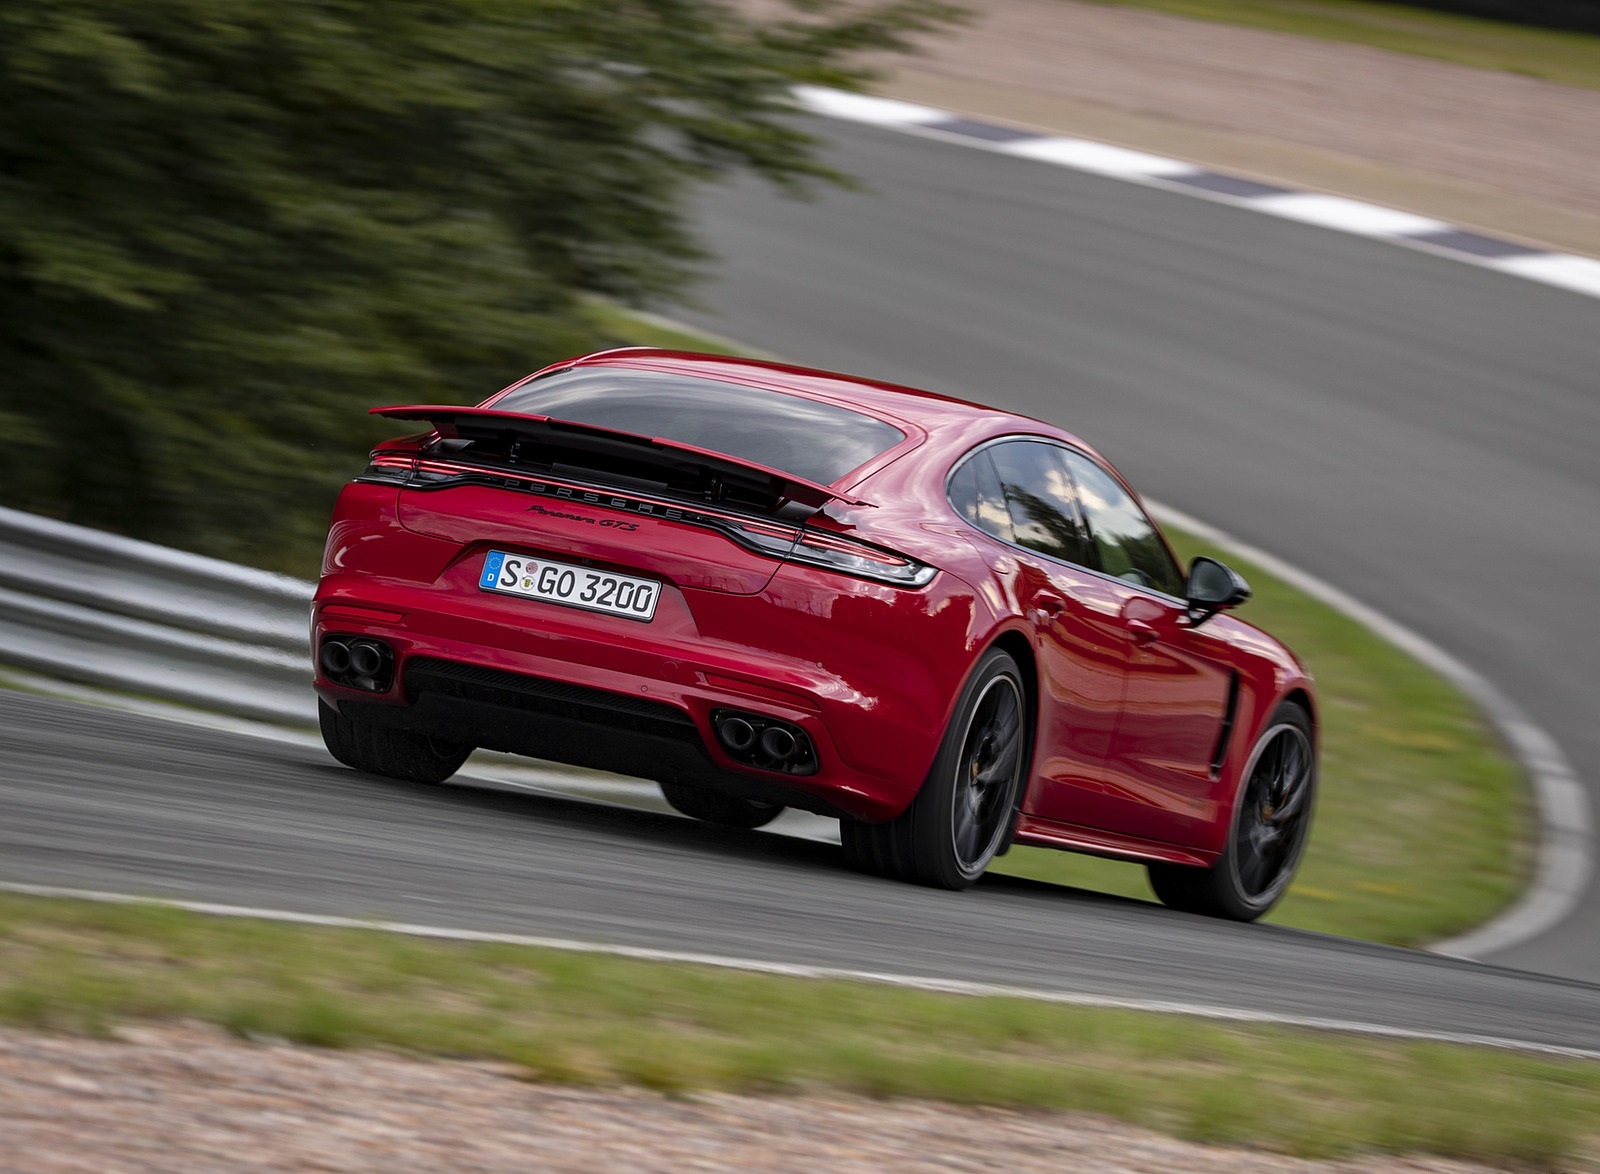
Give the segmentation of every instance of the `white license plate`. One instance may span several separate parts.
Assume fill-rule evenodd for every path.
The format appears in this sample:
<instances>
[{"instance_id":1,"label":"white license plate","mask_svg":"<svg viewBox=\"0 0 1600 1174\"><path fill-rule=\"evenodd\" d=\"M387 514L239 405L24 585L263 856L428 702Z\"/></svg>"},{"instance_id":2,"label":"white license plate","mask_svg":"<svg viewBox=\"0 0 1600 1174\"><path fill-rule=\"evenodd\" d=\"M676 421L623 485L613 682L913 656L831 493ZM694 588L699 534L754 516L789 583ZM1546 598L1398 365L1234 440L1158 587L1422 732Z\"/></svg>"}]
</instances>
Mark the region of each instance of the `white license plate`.
<instances>
[{"instance_id":1,"label":"white license plate","mask_svg":"<svg viewBox=\"0 0 1600 1174\"><path fill-rule=\"evenodd\" d=\"M658 581L499 551L490 551L486 557L479 584L481 589L522 596L647 622L652 619L660 596L661 585Z\"/></svg>"}]
</instances>

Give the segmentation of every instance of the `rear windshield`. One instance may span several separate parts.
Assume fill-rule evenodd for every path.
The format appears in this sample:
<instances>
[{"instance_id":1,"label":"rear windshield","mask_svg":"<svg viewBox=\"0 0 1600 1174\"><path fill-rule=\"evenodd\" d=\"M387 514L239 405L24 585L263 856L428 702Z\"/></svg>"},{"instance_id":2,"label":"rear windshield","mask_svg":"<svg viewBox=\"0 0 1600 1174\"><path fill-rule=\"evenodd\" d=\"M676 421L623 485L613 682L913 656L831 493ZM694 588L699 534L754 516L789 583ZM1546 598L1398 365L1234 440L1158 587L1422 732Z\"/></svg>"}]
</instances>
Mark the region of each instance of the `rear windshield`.
<instances>
[{"instance_id":1,"label":"rear windshield","mask_svg":"<svg viewBox=\"0 0 1600 1174\"><path fill-rule=\"evenodd\" d=\"M848 409L795 396L742 385L688 376L631 370L590 368L557 373L534 381L494 403L495 408L631 432L692 445L767 466L826 486L905 439L902 431L880 420Z\"/></svg>"}]
</instances>

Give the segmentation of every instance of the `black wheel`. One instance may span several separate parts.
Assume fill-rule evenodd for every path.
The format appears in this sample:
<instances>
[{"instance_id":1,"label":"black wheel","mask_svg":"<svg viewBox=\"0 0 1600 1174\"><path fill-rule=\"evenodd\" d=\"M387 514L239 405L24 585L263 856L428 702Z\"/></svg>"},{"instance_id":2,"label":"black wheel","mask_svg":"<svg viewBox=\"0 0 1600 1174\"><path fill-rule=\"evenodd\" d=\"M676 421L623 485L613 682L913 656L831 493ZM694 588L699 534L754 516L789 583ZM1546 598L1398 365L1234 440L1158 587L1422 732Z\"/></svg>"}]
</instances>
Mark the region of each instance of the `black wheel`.
<instances>
[{"instance_id":1,"label":"black wheel","mask_svg":"<svg viewBox=\"0 0 1600 1174\"><path fill-rule=\"evenodd\" d=\"M765 826L783 812L784 806L713 791L660 781L659 786L668 803L680 813L699 820L730 827L752 829Z\"/></svg>"},{"instance_id":2,"label":"black wheel","mask_svg":"<svg viewBox=\"0 0 1600 1174\"><path fill-rule=\"evenodd\" d=\"M1210 869L1154 863L1147 868L1152 886L1162 903L1179 910L1248 922L1263 916L1284 895L1302 855L1311 823L1318 780L1310 719L1302 706L1287 702L1280 706L1257 742L1248 761L1223 853Z\"/></svg>"},{"instance_id":3,"label":"black wheel","mask_svg":"<svg viewBox=\"0 0 1600 1174\"><path fill-rule=\"evenodd\" d=\"M473 749L468 745L438 739L375 723L354 721L319 699L319 723L325 744L331 755L340 762L357 770L407 781L432 784L444 782L459 769Z\"/></svg>"},{"instance_id":4,"label":"black wheel","mask_svg":"<svg viewBox=\"0 0 1600 1174\"><path fill-rule=\"evenodd\" d=\"M841 821L841 838L847 860L857 869L936 887L961 890L974 884L1001 847L1009 830L1030 748L1024 685L1015 661L1003 651L990 650L980 661L969 680L923 786L909 808L895 820L877 824Z\"/></svg>"}]
</instances>

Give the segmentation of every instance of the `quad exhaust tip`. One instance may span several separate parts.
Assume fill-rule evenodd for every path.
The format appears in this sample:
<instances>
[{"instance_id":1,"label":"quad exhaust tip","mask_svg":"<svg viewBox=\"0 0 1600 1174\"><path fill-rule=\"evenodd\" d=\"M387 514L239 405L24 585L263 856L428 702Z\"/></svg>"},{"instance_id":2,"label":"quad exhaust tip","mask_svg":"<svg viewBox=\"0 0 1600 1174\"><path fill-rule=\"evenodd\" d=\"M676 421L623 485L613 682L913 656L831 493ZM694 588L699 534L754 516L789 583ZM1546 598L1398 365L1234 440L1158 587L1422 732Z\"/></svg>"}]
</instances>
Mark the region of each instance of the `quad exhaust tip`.
<instances>
[{"instance_id":1,"label":"quad exhaust tip","mask_svg":"<svg viewBox=\"0 0 1600 1174\"><path fill-rule=\"evenodd\" d=\"M324 640L317 659L325 676L335 684L372 693L387 693L393 684L395 659L392 647L382 640L348 635L328 635Z\"/></svg>"},{"instance_id":2,"label":"quad exhaust tip","mask_svg":"<svg viewBox=\"0 0 1600 1174\"><path fill-rule=\"evenodd\" d=\"M756 729L750 722L740 716L726 716L718 723L717 730L719 738L725 747L731 751L746 752L756 744Z\"/></svg>"},{"instance_id":3,"label":"quad exhaust tip","mask_svg":"<svg viewBox=\"0 0 1600 1174\"><path fill-rule=\"evenodd\" d=\"M383 651L373 643L363 641L351 644L348 657L351 671L358 676L367 677L375 676L381 671L385 659Z\"/></svg>"},{"instance_id":4,"label":"quad exhaust tip","mask_svg":"<svg viewBox=\"0 0 1600 1174\"><path fill-rule=\"evenodd\" d=\"M801 727L781 719L742 711L719 709L712 713L712 725L718 741L730 758L741 764L789 774L808 775L817 772L818 760L811 738Z\"/></svg>"},{"instance_id":5,"label":"quad exhaust tip","mask_svg":"<svg viewBox=\"0 0 1600 1174\"><path fill-rule=\"evenodd\" d=\"M783 726L771 725L762 732L760 740L761 750L768 756L780 762L786 762L793 758L798 748L798 743L793 733Z\"/></svg>"},{"instance_id":6,"label":"quad exhaust tip","mask_svg":"<svg viewBox=\"0 0 1600 1174\"><path fill-rule=\"evenodd\" d=\"M353 665L349 647L340 641L329 639L322 647L320 659L322 668L331 679L348 675Z\"/></svg>"}]
</instances>

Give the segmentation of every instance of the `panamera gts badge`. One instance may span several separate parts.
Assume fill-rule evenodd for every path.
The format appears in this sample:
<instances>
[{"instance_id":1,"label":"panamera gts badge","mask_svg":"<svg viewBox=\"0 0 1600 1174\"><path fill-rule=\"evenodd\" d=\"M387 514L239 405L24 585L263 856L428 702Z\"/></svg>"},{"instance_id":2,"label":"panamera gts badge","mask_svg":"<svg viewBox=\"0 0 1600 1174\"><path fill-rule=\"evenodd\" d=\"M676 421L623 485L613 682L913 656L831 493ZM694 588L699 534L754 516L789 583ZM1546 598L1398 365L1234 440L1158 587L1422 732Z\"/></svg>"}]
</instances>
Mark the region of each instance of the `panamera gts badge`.
<instances>
[{"instance_id":1,"label":"panamera gts badge","mask_svg":"<svg viewBox=\"0 0 1600 1174\"><path fill-rule=\"evenodd\" d=\"M627 532L635 531L640 527L635 523L611 519L600 519L577 513L552 510L538 503L534 503L528 507L526 512L533 512L543 516L578 521Z\"/></svg>"}]
</instances>

